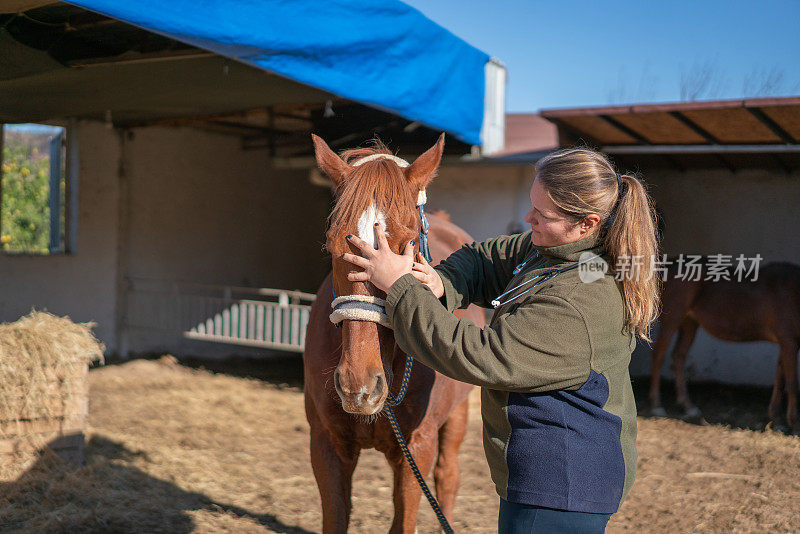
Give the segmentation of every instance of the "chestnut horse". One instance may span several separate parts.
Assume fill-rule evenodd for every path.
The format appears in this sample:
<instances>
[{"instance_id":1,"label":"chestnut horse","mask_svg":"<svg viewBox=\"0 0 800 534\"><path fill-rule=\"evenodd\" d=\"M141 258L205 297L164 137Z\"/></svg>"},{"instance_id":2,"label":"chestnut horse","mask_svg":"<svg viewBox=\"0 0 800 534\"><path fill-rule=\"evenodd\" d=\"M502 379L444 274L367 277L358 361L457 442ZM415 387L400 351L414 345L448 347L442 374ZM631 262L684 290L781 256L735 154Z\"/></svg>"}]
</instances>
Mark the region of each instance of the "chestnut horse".
<instances>
[{"instance_id":1,"label":"chestnut horse","mask_svg":"<svg viewBox=\"0 0 800 534\"><path fill-rule=\"evenodd\" d=\"M776 428L782 427L780 413L784 386L787 394L786 420L793 431L798 432L797 405L797 354L800 347L800 266L784 262L766 264L758 274L757 279L707 281L703 270L699 281L688 281L677 278L674 264L670 266L662 295L662 311L658 335L652 349L652 368L650 394L651 411L655 415L665 415L660 400L660 370L672 336L677 330L678 336L672 355L678 403L683 406L687 416L699 416L700 412L692 403L688 396L684 367L686 356L699 326L718 339L735 342L758 341L770 341L779 345L779 355L774 385L768 413Z\"/></svg>"},{"instance_id":2,"label":"chestnut horse","mask_svg":"<svg viewBox=\"0 0 800 534\"><path fill-rule=\"evenodd\" d=\"M358 269L340 258L345 252L360 253L346 242L347 234L356 234L374 244L374 222L384 225L391 248L398 254L412 238L418 251L421 222L415 201L433 177L441 159L445 135L410 166L383 148L349 150L339 157L319 137L313 136L319 168L335 183L337 201L331 216L326 246L332 257L332 272L321 285L311 312L304 355L305 407L311 430L310 449L312 466L322 500L323 533L346 532L350 520L352 476L361 449L374 448L385 454L394 474L394 517L390 532L414 533L421 491L393 435L386 417L381 412L390 389L396 396L407 357L397 346L391 329L371 321L344 319L338 329L329 319L334 292L336 296L351 295L385 298L385 294L370 284L348 281L347 274ZM450 379L416 362L403 403L394 408L400 427L422 474L429 473L435 461L435 490L442 510L450 521L459 480L457 453L466 431L469 385ZM444 218L431 216L429 234L430 250L435 264L471 239L467 233ZM457 313L483 327L484 315L475 307Z\"/></svg>"}]
</instances>

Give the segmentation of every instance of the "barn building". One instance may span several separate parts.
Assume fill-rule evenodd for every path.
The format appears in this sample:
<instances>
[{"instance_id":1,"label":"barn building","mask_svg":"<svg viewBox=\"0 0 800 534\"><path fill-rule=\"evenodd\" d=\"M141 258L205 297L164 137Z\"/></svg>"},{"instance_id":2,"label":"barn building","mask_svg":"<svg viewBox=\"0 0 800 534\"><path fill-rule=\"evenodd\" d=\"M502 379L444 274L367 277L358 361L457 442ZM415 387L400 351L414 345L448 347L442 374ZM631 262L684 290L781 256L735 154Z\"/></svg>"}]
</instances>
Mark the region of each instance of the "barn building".
<instances>
[{"instance_id":1,"label":"barn building","mask_svg":"<svg viewBox=\"0 0 800 534\"><path fill-rule=\"evenodd\" d=\"M12 321L35 307L97 324L96 332L111 354L163 353L213 355L247 351L247 347L207 342L223 339L263 348L297 350L302 347L304 305L330 268L322 245L332 198L329 188L316 186L310 132L318 133L336 150L356 146L376 135L414 155L432 146L441 131L448 133L446 158L492 153L503 147L505 69L502 65L401 2L392 0L375 4L264 1L242 3L219 0L197 4L187 0L159 2L0 0L0 123L40 123L65 127L65 194L50 213L66 212L50 254L0 253L0 321Z\"/></svg>"}]
</instances>

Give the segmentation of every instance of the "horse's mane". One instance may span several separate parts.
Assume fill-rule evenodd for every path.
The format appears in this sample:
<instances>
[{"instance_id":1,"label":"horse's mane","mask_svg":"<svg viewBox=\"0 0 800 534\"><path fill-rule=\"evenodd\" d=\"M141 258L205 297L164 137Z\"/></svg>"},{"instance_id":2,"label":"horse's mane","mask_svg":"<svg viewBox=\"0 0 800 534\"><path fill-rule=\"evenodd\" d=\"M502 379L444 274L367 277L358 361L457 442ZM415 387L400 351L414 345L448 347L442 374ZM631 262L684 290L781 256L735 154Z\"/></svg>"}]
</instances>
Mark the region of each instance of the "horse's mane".
<instances>
[{"instance_id":1,"label":"horse's mane","mask_svg":"<svg viewBox=\"0 0 800 534\"><path fill-rule=\"evenodd\" d=\"M343 237L345 233L351 233L362 213L374 204L376 209L383 212L387 220L414 229L417 223L414 217L415 193L410 190L404 174L395 162L385 159L377 159L365 163L355 168L339 186L336 192L336 203L329 217L330 226L327 236L329 242ZM391 154L390 150L379 140L375 139L370 147L364 147L347 150L341 153L343 160L348 163L364 157L376 154Z\"/></svg>"}]
</instances>

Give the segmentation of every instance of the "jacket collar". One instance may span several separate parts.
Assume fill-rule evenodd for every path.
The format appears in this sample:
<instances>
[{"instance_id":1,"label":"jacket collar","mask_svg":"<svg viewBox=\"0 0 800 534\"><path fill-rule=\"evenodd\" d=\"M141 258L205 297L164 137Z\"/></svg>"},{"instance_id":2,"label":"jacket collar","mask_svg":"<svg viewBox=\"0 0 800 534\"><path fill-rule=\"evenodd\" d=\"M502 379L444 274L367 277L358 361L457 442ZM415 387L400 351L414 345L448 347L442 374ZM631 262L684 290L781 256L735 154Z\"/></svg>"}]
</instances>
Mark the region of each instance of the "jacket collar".
<instances>
[{"instance_id":1,"label":"jacket collar","mask_svg":"<svg viewBox=\"0 0 800 534\"><path fill-rule=\"evenodd\" d=\"M534 245L534 249L541 255L553 263L558 263L566 261L579 261L581 253L586 252L603 255L604 251L602 240L598 239L599 232L594 233L574 242L553 246L540 246Z\"/></svg>"}]
</instances>

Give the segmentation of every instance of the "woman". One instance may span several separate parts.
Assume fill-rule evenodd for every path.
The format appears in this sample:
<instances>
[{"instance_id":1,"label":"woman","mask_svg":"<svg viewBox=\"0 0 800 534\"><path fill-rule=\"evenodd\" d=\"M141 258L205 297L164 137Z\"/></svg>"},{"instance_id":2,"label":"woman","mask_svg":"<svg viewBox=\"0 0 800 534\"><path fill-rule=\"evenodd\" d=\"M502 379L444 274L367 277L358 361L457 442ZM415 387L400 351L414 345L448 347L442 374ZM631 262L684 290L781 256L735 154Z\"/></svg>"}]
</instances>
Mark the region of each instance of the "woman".
<instances>
[{"instance_id":1,"label":"woman","mask_svg":"<svg viewBox=\"0 0 800 534\"><path fill-rule=\"evenodd\" d=\"M348 274L351 281L369 281L388 294L386 308L398 345L423 363L452 378L481 386L484 448L500 499L499 533L558 532L601 532L632 486L636 464L636 411L628 368L636 336L650 342L650 325L658 310L658 276L653 276L652 262L658 249L652 200L635 176L619 175L604 155L587 149L567 149L550 154L538 162L531 192L531 208L525 218L532 230L465 246L433 269L419 256L415 263L409 246L405 255L393 254L378 228L380 247L376 250L354 236L350 240L363 251L363 257L346 254L345 259L365 270ZM482 329L449 313L472 303L496 309L489 326Z\"/></svg>"}]
</instances>

